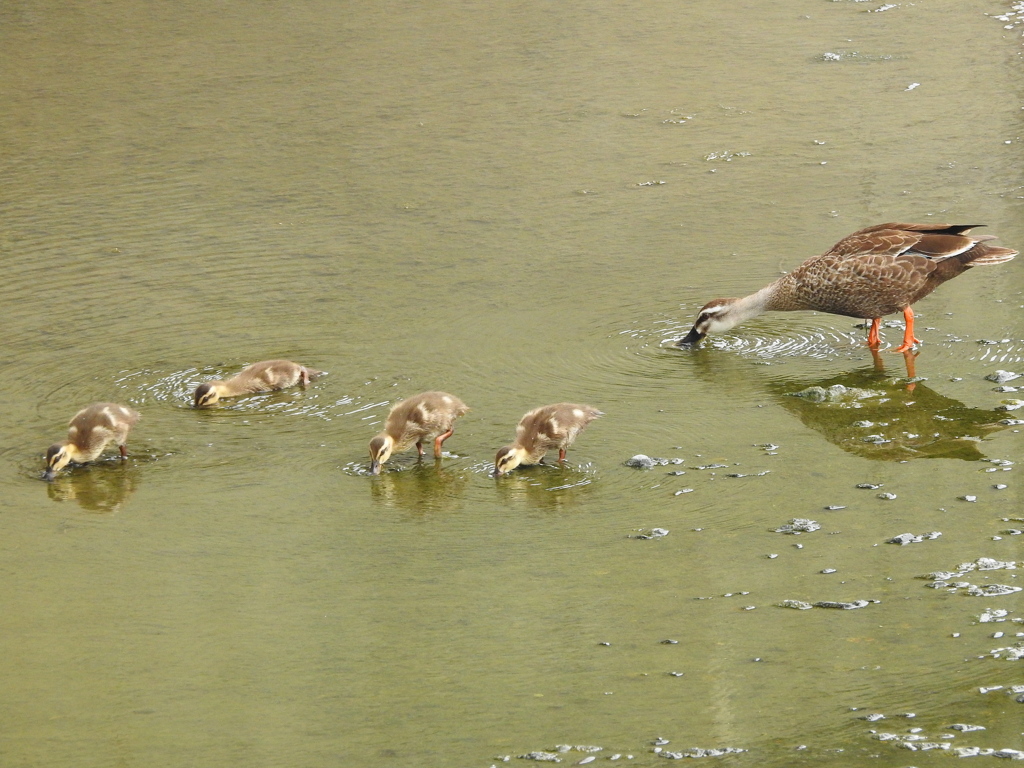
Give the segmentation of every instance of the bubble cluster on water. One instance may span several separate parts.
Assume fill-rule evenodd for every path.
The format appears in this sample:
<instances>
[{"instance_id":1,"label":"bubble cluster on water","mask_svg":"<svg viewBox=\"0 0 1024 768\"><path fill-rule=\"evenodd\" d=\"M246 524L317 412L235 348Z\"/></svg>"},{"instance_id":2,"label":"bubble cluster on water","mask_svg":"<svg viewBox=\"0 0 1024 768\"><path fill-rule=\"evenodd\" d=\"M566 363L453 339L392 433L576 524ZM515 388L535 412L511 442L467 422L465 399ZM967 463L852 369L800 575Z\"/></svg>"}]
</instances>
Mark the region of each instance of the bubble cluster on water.
<instances>
[{"instance_id":1,"label":"bubble cluster on water","mask_svg":"<svg viewBox=\"0 0 1024 768\"><path fill-rule=\"evenodd\" d=\"M721 151L711 152L704 156L704 160L709 162L718 161L730 162L735 158L750 157L752 153L745 151L719 150Z\"/></svg>"},{"instance_id":2,"label":"bubble cluster on water","mask_svg":"<svg viewBox=\"0 0 1024 768\"><path fill-rule=\"evenodd\" d=\"M654 752L662 757L670 759L717 757L733 754L740 754L749 751L743 748L726 747L716 748L704 748L692 747L682 751L669 751L656 747Z\"/></svg>"},{"instance_id":3,"label":"bubble cluster on water","mask_svg":"<svg viewBox=\"0 0 1024 768\"><path fill-rule=\"evenodd\" d=\"M817 57L818 60L824 62L846 62L850 61L865 62L880 62L896 60L901 57L890 54L865 54L858 51L853 51L838 49L836 50L824 52Z\"/></svg>"},{"instance_id":4,"label":"bubble cluster on water","mask_svg":"<svg viewBox=\"0 0 1024 768\"><path fill-rule=\"evenodd\" d=\"M959 757L990 757L1006 759L1024 759L1024 752L1010 748L996 748L973 746L959 746L954 743L959 735L980 733L988 730L986 726L975 723L961 723L935 725L931 727L955 732L929 736L924 727L912 727L901 733L868 729L867 734L874 740L891 744L895 747L911 751L939 751ZM875 713L858 718L868 722L877 722L888 718L883 713ZM982 693L1004 689L1002 685L978 689ZM1016 693L1024 693L1024 686L1014 686ZM917 717L912 713L907 713L898 717L912 718ZM1006 692L1013 696L1015 691L1011 690Z\"/></svg>"},{"instance_id":5,"label":"bubble cluster on water","mask_svg":"<svg viewBox=\"0 0 1024 768\"><path fill-rule=\"evenodd\" d=\"M593 745L582 745L558 744L551 748L539 749L514 756L519 759L528 761L560 763L564 760L573 760L575 765L585 765L593 762L598 759L597 753L606 751L604 747ZM603 756L606 761L633 760L635 755L625 752L616 752L609 750L610 754ZM500 755L492 758L500 762L510 762L512 755ZM577 760L580 754L587 755Z\"/></svg>"},{"instance_id":6,"label":"bubble cluster on water","mask_svg":"<svg viewBox=\"0 0 1024 768\"><path fill-rule=\"evenodd\" d=\"M669 534L670 530L658 527L647 529L639 529L638 533L630 535L629 538L644 540L658 539L663 538Z\"/></svg>"},{"instance_id":7,"label":"bubble cluster on water","mask_svg":"<svg viewBox=\"0 0 1024 768\"><path fill-rule=\"evenodd\" d=\"M844 610L854 610L866 607L874 603L881 602L877 600L860 599L852 601L820 601L812 603L806 601L791 599L785 599L778 603L778 607L800 610L809 610L813 608L818 608Z\"/></svg>"},{"instance_id":8,"label":"bubble cluster on water","mask_svg":"<svg viewBox=\"0 0 1024 768\"><path fill-rule=\"evenodd\" d=\"M913 543L919 543L925 541L939 538L942 534L936 530L931 532L917 535L910 533L906 533L898 535L888 540L887 543L896 544L902 546Z\"/></svg>"},{"instance_id":9,"label":"bubble cluster on water","mask_svg":"<svg viewBox=\"0 0 1024 768\"><path fill-rule=\"evenodd\" d=\"M821 525L815 521L809 519L799 518L793 518L790 522L772 530L774 532L795 535L816 531L820 529Z\"/></svg>"},{"instance_id":10,"label":"bubble cluster on water","mask_svg":"<svg viewBox=\"0 0 1024 768\"><path fill-rule=\"evenodd\" d=\"M824 387L815 385L796 392L787 393L788 396L801 398L814 403L829 403L838 405L842 407L860 407L860 401L871 398L884 397L886 392L879 390L871 390L853 387L847 387L841 384L835 384L828 387ZM865 422L858 422L859 425Z\"/></svg>"},{"instance_id":11,"label":"bubble cluster on water","mask_svg":"<svg viewBox=\"0 0 1024 768\"><path fill-rule=\"evenodd\" d=\"M1010 10L998 15L992 14L985 14L1003 23L1003 29L1008 30L1013 30L1024 25L1024 1L1018 0L1011 5Z\"/></svg>"}]
</instances>

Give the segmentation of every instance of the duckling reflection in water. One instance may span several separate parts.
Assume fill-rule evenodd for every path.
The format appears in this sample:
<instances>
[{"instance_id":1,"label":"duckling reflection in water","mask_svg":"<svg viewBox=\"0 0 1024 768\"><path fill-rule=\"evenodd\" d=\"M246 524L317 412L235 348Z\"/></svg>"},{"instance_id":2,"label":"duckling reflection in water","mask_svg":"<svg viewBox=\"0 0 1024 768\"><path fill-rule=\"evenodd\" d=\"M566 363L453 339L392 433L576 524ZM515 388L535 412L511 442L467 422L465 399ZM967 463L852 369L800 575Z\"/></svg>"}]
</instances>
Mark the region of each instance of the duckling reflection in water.
<instances>
[{"instance_id":1,"label":"duckling reflection in water","mask_svg":"<svg viewBox=\"0 0 1024 768\"><path fill-rule=\"evenodd\" d=\"M521 465L538 464L549 450L559 449L559 462L564 462L567 450L590 422L604 414L591 406L568 403L557 403L532 410L523 416L517 427L515 442L511 445L502 448L497 452L493 474L499 477Z\"/></svg>"},{"instance_id":2,"label":"duckling reflection in water","mask_svg":"<svg viewBox=\"0 0 1024 768\"><path fill-rule=\"evenodd\" d=\"M61 501L75 500L84 511L99 513L114 513L120 510L136 490L139 477L139 468L126 462L103 463L93 467L87 472L76 472L61 475L47 485L48 495L52 501Z\"/></svg>"},{"instance_id":3,"label":"duckling reflection in water","mask_svg":"<svg viewBox=\"0 0 1024 768\"><path fill-rule=\"evenodd\" d=\"M373 475L379 474L382 466L394 453L403 451L415 442L420 458L424 455L423 440L433 440L435 458L440 459L442 455L442 445L453 433L455 420L470 410L460 399L446 392L431 391L418 394L397 403L390 411L383 431L372 439L369 445L370 470Z\"/></svg>"},{"instance_id":4,"label":"duckling reflection in water","mask_svg":"<svg viewBox=\"0 0 1024 768\"><path fill-rule=\"evenodd\" d=\"M999 424L1000 416L995 411L971 408L918 382L915 390L905 387L903 381L887 378L882 370L877 367L828 378L814 383L785 380L773 382L770 386L784 408L798 416L803 423L846 451L865 458L892 461L901 461L914 458L957 458L969 461L981 460L985 457L979 446L984 436L1003 427Z\"/></svg>"},{"instance_id":5,"label":"duckling reflection in water","mask_svg":"<svg viewBox=\"0 0 1024 768\"><path fill-rule=\"evenodd\" d=\"M906 322L903 343L893 351L904 352L920 342L914 334L914 315L911 305L924 298L943 283L976 266L997 265L1013 259L1018 251L989 244L994 235L966 235L975 225L887 223L866 228L844 238L824 254L810 258L792 271L751 295L741 298L714 299L701 309L691 331L676 343L680 346L694 345L710 333L721 333L766 311L812 310L872 320L868 337L868 347L877 348L880 344L879 328L882 316L902 311Z\"/></svg>"},{"instance_id":6,"label":"duckling reflection in water","mask_svg":"<svg viewBox=\"0 0 1024 768\"><path fill-rule=\"evenodd\" d=\"M523 472L511 472L503 476L502 482L495 484L498 497L506 507L512 508L516 505L523 505L532 510L544 510L550 512L578 513L581 501L594 491L593 474L584 471L579 473L574 469L570 472L560 471L559 465L549 465L542 463L538 467L546 468L551 471Z\"/></svg>"},{"instance_id":7,"label":"duckling reflection in water","mask_svg":"<svg viewBox=\"0 0 1024 768\"><path fill-rule=\"evenodd\" d=\"M446 465L439 463L428 465L420 463L411 465L401 471L382 472L370 484L371 496L374 501L390 509L401 509L415 517L422 517L437 513L448 514L464 506L463 492L472 475L459 465Z\"/></svg>"},{"instance_id":8,"label":"duckling reflection in water","mask_svg":"<svg viewBox=\"0 0 1024 768\"><path fill-rule=\"evenodd\" d=\"M43 477L49 481L63 468L72 462L80 464L97 460L109 443L114 442L118 445L122 459L127 457L126 443L127 435L141 416L138 412L126 406L113 403L99 402L82 409L70 420L67 440L50 446L46 454L47 468Z\"/></svg>"},{"instance_id":9,"label":"duckling reflection in water","mask_svg":"<svg viewBox=\"0 0 1024 768\"><path fill-rule=\"evenodd\" d=\"M210 406L224 398L283 389L300 384L304 387L317 378L327 373L313 369L288 360L269 360L252 364L233 377L227 380L212 380L198 386L194 394L194 406L198 408Z\"/></svg>"}]
</instances>

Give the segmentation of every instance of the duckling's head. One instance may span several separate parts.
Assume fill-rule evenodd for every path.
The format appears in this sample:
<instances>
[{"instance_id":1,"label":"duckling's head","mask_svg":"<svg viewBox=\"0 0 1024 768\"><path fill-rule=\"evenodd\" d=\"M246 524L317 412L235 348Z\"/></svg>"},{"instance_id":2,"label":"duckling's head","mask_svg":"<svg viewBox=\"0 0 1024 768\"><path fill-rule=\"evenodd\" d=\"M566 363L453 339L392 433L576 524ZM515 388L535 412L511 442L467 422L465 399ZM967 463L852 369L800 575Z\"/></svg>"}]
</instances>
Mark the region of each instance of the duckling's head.
<instances>
[{"instance_id":1,"label":"duckling's head","mask_svg":"<svg viewBox=\"0 0 1024 768\"><path fill-rule=\"evenodd\" d=\"M56 474L71 461L71 458L66 444L58 443L49 447L46 454L46 460L47 468L43 477L48 481L52 480Z\"/></svg>"},{"instance_id":2,"label":"duckling's head","mask_svg":"<svg viewBox=\"0 0 1024 768\"><path fill-rule=\"evenodd\" d=\"M209 406L217 402L220 398L219 385L223 383L219 381L209 381L198 386L194 394L194 407L199 408Z\"/></svg>"},{"instance_id":3,"label":"duckling's head","mask_svg":"<svg viewBox=\"0 0 1024 768\"><path fill-rule=\"evenodd\" d=\"M676 342L676 346L688 346L695 345L710 333L720 333L730 329L745 319L732 309L738 300L734 298L725 298L723 299L716 299L706 304L700 311L690 332L683 338Z\"/></svg>"},{"instance_id":4,"label":"duckling's head","mask_svg":"<svg viewBox=\"0 0 1024 768\"><path fill-rule=\"evenodd\" d=\"M526 452L522 449L515 446L507 446L502 448L497 452L495 462L495 467L492 474L497 477L505 474L519 466L523 461Z\"/></svg>"},{"instance_id":5,"label":"duckling's head","mask_svg":"<svg viewBox=\"0 0 1024 768\"><path fill-rule=\"evenodd\" d=\"M388 434L381 434L371 440L369 448L369 452L371 461L370 470L372 474L377 475L381 472L381 465L389 459L394 446L394 440Z\"/></svg>"}]
</instances>

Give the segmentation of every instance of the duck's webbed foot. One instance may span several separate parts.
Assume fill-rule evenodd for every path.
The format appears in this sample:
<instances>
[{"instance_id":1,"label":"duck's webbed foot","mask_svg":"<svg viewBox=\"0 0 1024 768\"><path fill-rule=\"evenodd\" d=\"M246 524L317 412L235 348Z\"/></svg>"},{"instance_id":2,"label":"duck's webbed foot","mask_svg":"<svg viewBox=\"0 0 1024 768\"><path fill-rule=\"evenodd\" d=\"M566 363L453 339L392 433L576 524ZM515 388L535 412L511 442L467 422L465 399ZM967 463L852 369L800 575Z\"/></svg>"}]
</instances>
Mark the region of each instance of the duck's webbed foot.
<instances>
[{"instance_id":1,"label":"duck's webbed foot","mask_svg":"<svg viewBox=\"0 0 1024 768\"><path fill-rule=\"evenodd\" d=\"M904 311L904 315L906 324L903 340L900 346L893 350L893 352L906 352L912 349L915 344L923 343L914 334L914 314L912 308L908 306Z\"/></svg>"}]
</instances>

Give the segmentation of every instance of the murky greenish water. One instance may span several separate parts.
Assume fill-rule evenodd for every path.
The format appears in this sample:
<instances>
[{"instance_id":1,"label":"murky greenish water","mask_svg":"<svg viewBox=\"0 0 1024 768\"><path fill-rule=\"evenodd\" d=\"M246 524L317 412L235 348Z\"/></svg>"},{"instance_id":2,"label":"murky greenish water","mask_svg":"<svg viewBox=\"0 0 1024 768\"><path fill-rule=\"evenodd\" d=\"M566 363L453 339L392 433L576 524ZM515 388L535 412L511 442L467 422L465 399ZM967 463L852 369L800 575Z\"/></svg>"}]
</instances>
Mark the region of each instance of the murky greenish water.
<instances>
[{"instance_id":1,"label":"murky greenish water","mask_svg":"<svg viewBox=\"0 0 1024 768\"><path fill-rule=\"evenodd\" d=\"M958 584L1023 586L1019 570L957 570L961 562L1021 560L1019 461L1022 437L985 374L1024 370L1024 263L974 270L922 301L916 387L908 388L901 356L883 353L880 373L850 319L809 313L766 315L688 353L669 347L707 299L750 292L859 227L890 220L982 222L1009 247L1024 247L1020 19L1007 2L834 2L452 3L44 3L27 0L0 7L0 233L4 439L0 456L0 763L11 766L480 766L573 744L560 761L656 766L690 747L748 750L701 762L744 766L936 764L950 754L903 750L899 745L1024 749L1023 662L992 651L1022 643L1023 593L977 597ZM451 390L470 405L439 465L401 454L378 479L366 476L367 446L394 400L427 389ZM569 464L528 469L496 482L487 469L528 408L568 399L606 411L569 452ZM42 483L43 452L78 408L99 399L128 403L143 413L124 463L111 459ZM330 371L309 388L243 398L197 413L187 399L197 383L276 356ZM779 608L783 601L872 601L858 610ZM622 464L637 452L676 461L644 472ZM792 394L839 384L849 391L818 402ZM822 527L796 536L775 531L797 517ZM936 531L942 536L899 547L888 538ZM940 590L917 576L954 571Z\"/></svg>"}]
</instances>

